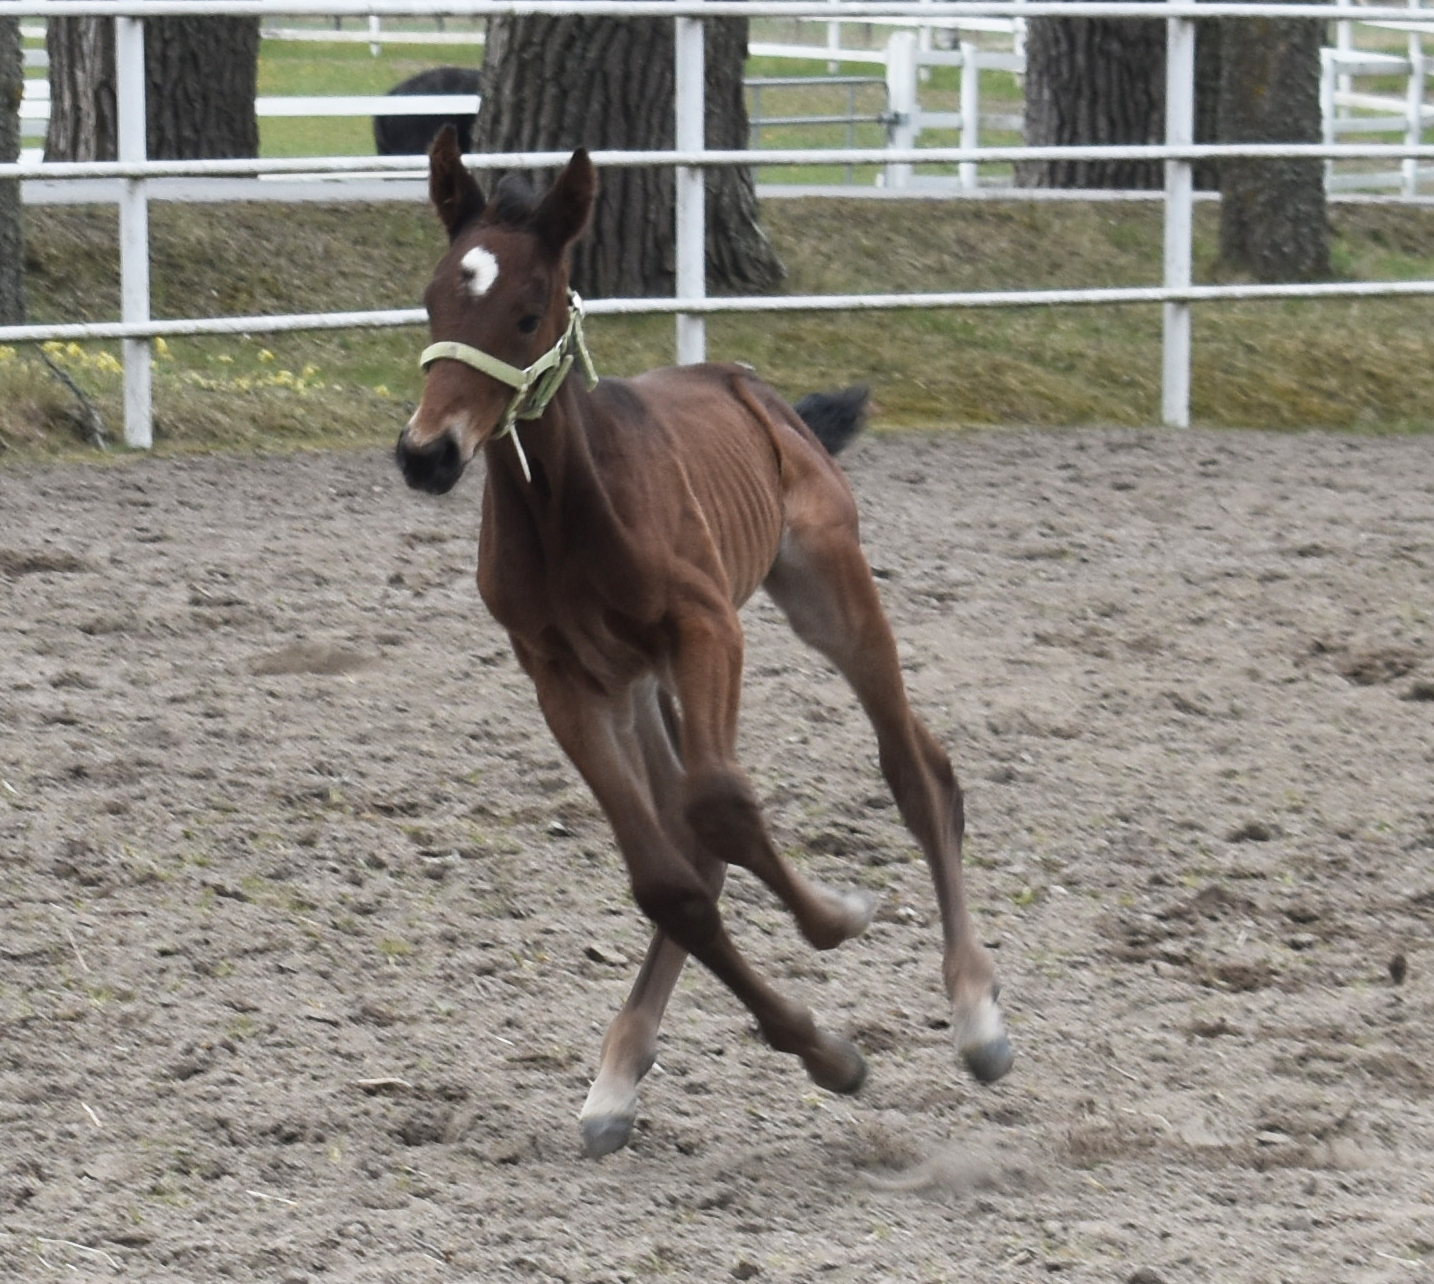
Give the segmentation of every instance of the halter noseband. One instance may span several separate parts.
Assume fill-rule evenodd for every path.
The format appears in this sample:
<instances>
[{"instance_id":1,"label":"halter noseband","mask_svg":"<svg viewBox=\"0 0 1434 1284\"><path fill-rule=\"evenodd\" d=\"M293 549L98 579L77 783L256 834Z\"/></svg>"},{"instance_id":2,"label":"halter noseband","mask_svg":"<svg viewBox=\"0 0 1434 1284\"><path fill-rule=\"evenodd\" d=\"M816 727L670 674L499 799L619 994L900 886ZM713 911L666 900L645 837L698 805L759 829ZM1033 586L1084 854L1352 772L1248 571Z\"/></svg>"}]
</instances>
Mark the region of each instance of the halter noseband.
<instances>
[{"instance_id":1,"label":"halter noseband","mask_svg":"<svg viewBox=\"0 0 1434 1284\"><path fill-rule=\"evenodd\" d=\"M532 481L529 466L516 431L516 421L536 419L543 414L576 361L580 363L589 389L596 384L598 377L582 330L583 308L581 297L571 288L568 293L569 317L567 326L556 344L525 369L518 368L472 346L454 341L442 341L431 344L420 354L420 366L425 372L433 362L442 359L457 360L513 388L514 392L506 406L492 439L511 434L525 478Z\"/></svg>"}]
</instances>

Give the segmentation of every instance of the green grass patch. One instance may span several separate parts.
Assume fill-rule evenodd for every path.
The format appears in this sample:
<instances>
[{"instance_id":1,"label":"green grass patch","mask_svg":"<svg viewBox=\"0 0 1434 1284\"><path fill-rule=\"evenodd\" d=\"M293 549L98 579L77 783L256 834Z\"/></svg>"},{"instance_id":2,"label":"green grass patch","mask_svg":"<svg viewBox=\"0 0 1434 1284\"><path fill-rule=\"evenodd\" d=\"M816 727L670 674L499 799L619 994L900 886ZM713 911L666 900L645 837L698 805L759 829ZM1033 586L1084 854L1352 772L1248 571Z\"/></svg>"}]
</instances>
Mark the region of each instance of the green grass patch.
<instances>
[{"instance_id":1,"label":"green grass patch","mask_svg":"<svg viewBox=\"0 0 1434 1284\"><path fill-rule=\"evenodd\" d=\"M873 385L879 426L1150 424L1159 420L1160 309L1146 305L714 317L708 324L712 357L750 362L788 396L857 379ZM910 201L808 198L765 202L762 221L789 272L784 290L796 294L1016 289L1157 284L1161 275L1161 212L1157 203ZM1202 425L1421 431L1434 413L1434 341L1427 298L1200 304L1195 312L1192 414ZM157 317L415 308L445 239L431 213L420 205L155 205L151 212L153 311ZM155 346L156 443L160 450L267 450L388 444L406 418L421 386L415 359L426 338L418 328L178 340ZM113 209L57 206L26 211L26 287L33 321L108 319L119 315L117 227ZM1350 280L1414 279L1434 275L1434 211L1416 207L1333 205L1331 211L1337 272ZM85 453L75 434L70 393L24 348L0 349L0 462ZM674 323L667 317L598 318L588 326L596 362L605 374L631 374L672 360ZM52 345L52 352L118 436L122 419L118 344ZM1217 210L1197 209L1196 279L1215 280Z\"/></svg>"}]
</instances>

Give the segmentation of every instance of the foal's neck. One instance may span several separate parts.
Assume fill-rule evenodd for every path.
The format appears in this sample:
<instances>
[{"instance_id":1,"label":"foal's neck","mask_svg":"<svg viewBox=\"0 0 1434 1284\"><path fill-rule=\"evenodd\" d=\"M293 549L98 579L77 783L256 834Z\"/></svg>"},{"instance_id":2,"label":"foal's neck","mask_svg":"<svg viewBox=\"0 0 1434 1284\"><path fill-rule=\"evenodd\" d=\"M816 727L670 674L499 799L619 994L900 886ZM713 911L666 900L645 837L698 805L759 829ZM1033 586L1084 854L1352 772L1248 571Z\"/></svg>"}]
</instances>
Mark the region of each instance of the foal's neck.
<instances>
[{"instance_id":1,"label":"foal's neck","mask_svg":"<svg viewBox=\"0 0 1434 1284\"><path fill-rule=\"evenodd\" d=\"M579 515L584 522L591 522L593 498L605 491L584 427L592 412L591 399L577 370L571 372L543 414L537 419L517 422L512 433L488 442L485 449L491 495L502 509L522 508L541 531L557 533L555 528ZM527 459L528 471L524 471L522 459Z\"/></svg>"}]
</instances>

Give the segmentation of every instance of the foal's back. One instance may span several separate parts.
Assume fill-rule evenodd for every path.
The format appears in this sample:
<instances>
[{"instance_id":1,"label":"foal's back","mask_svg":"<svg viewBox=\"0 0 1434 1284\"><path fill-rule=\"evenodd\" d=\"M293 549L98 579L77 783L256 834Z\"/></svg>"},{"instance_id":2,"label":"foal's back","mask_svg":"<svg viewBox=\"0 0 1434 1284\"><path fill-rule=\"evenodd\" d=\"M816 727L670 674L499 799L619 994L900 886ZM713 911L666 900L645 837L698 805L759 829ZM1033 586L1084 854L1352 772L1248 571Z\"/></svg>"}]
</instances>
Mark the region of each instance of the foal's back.
<instances>
[{"instance_id":1,"label":"foal's back","mask_svg":"<svg viewBox=\"0 0 1434 1284\"><path fill-rule=\"evenodd\" d=\"M629 438L628 448L617 451L607 469L616 503L625 491L643 505L643 520L650 520L655 499L669 511L669 549L691 560L707 540L720 562L732 604L739 605L758 587L777 558L783 534L793 521L805 525L814 520L855 525L855 505L843 474L823 446L783 399L744 366L709 364L662 368L624 381L603 381L593 398L609 425L593 434L595 451L608 433ZM627 474L629 448L644 457L644 475L633 494ZM667 494L653 496L654 478Z\"/></svg>"}]
</instances>

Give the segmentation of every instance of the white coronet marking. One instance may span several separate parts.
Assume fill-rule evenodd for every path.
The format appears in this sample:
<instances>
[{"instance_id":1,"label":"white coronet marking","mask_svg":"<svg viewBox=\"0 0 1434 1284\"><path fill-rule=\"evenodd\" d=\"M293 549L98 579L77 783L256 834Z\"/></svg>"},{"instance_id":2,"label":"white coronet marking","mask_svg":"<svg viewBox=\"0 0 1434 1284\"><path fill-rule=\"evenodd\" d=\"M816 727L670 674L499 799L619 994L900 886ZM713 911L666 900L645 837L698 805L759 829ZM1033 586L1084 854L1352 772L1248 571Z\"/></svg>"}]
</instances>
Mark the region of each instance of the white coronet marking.
<instances>
[{"instance_id":1,"label":"white coronet marking","mask_svg":"<svg viewBox=\"0 0 1434 1284\"><path fill-rule=\"evenodd\" d=\"M983 996L972 1009L963 1012L958 1006L953 1012L953 1033L958 1051L963 1053L983 1047L1005 1036L1005 1029L998 1005L990 996Z\"/></svg>"},{"instance_id":2,"label":"white coronet marking","mask_svg":"<svg viewBox=\"0 0 1434 1284\"><path fill-rule=\"evenodd\" d=\"M591 1087L579 1116L580 1121L596 1117L616 1117L630 1120L635 1118L637 1102L636 1088L634 1084L621 1081L618 1076L600 1072Z\"/></svg>"},{"instance_id":3,"label":"white coronet marking","mask_svg":"<svg viewBox=\"0 0 1434 1284\"><path fill-rule=\"evenodd\" d=\"M498 262L491 252L481 247L474 247L465 253L460 261L468 292L472 298L480 298L488 292L496 280L499 272Z\"/></svg>"}]
</instances>

